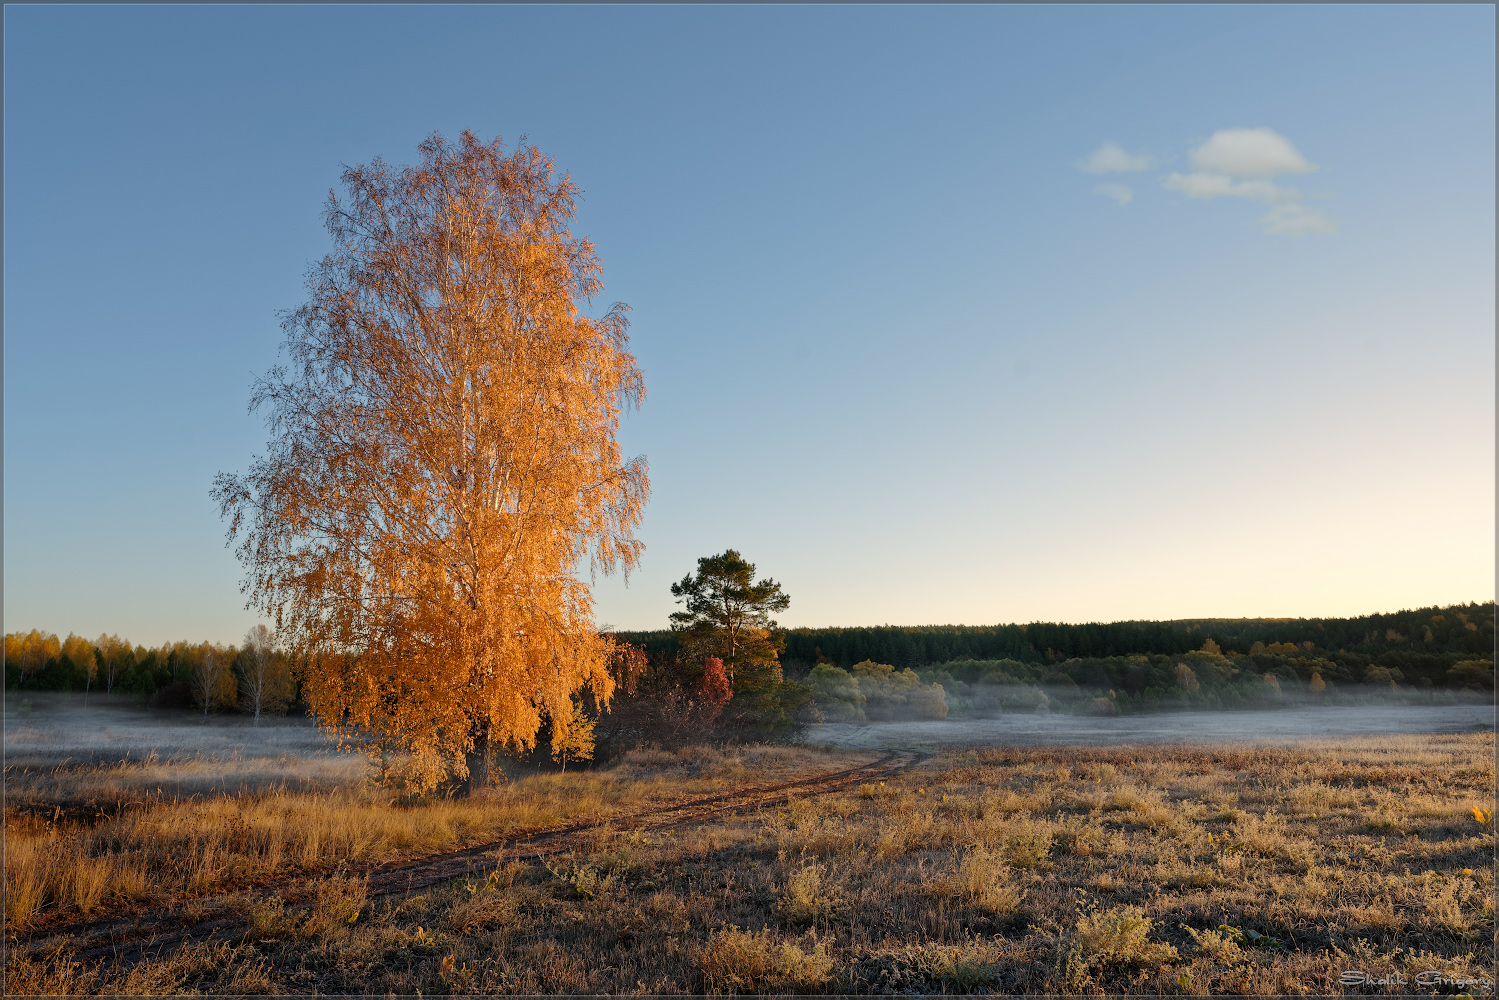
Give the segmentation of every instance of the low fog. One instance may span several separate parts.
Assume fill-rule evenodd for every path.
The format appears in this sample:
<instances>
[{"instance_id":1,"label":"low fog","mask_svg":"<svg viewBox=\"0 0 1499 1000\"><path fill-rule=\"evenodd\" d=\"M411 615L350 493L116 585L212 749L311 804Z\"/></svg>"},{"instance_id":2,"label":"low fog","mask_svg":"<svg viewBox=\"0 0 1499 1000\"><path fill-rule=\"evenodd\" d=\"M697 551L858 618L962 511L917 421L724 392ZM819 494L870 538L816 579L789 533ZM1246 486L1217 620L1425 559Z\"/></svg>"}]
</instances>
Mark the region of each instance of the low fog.
<instances>
[{"instance_id":1,"label":"low fog","mask_svg":"<svg viewBox=\"0 0 1499 1000\"><path fill-rule=\"evenodd\" d=\"M126 698L83 697L75 693L11 692L5 705L4 746L6 769L84 765L108 766L149 759L199 762L203 774L273 775L280 779L356 777L365 764L363 756L345 752L307 716L266 717L257 728L246 715L209 715L139 707ZM874 749L895 746L1111 744L1126 742L1180 742L1257 741L1278 743L1349 736L1436 734L1494 730L1494 704L1305 706L1273 710L1172 712L1107 717L1013 712L987 718L909 719L814 723L801 730L802 739L815 744Z\"/></svg>"},{"instance_id":2,"label":"low fog","mask_svg":"<svg viewBox=\"0 0 1499 1000\"><path fill-rule=\"evenodd\" d=\"M994 746L1168 742L1207 744L1228 741L1282 744L1349 736L1441 734L1495 730L1494 704L1457 704L1443 706L1343 706L1244 711L1178 712L1105 717L1013 713L991 718L950 719L941 721L890 721L865 724L821 723L806 728L806 740L847 749L920 745L943 746Z\"/></svg>"}]
</instances>

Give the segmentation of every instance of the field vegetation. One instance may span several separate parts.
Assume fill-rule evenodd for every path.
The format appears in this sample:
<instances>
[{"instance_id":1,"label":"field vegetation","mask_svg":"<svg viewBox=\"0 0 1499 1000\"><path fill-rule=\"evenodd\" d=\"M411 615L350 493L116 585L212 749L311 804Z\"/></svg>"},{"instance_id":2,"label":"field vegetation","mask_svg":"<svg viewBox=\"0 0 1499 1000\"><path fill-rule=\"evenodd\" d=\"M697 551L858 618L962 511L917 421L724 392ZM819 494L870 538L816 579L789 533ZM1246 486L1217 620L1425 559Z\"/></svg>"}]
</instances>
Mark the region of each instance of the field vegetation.
<instances>
[{"instance_id":1,"label":"field vegetation","mask_svg":"<svg viewBox=\"0 0 1499 1000\"><path fill-rule=\"evenodd\" d=\"M354 860L423 852L584 816L614 816L685 794L844 765L845 758L789 748L637 750L604 769L527 777L474 800L397 800L371 788L304 793L270 790L194 801L143 801L111 818L78 821L11 814L7 872L8 991L22 992L769 993L818 992L1337 993L1343 972L1494 978L1486 964L1494 933L1493 737L1486 733L1231 749L1168 747L977 749L933 756L879 780L651 833L603 825L554 855L521 861L497 851L477 859L469 875L409 893L380 893ZM77 916L103 917L129 902L219 915L215 930L159 950L83 946ZM30 775L37 796L58 794L67 775ZM274 884L257 878L272 870L302 877ZM121 791L139 791L128 770L117 771Z\"/></svg>"},{"instance_id":2,"label":"field vegetation","mask_svg":"<svg viewBox=\"0 0 1499 1000\"><path fill-rule=\"evenodd\" d=\"M678 631L615 633L631 654L613 666L615 694L606 706L584 698L604 757L646 742L673 746L708 736L784 736L799 722L954 718L1039 711L1099 715L1178 710L1259 709L1309 704L1448 704L1493 700L1493 608L1472 604L1346 619L1304 620L1260 619L1108 624L780 630L748 603L727 624L702 613ZM212 711L252 711L252 691L266 691L263 710L274 713L299 706L304 681L293 657L275 648L258 661L249 642L242 647L180 642L147 649L108 635L92 641L35 631L6 635L6 688L13 690L117 691L154 705ZM699 563L735 559L740 592L753 593L753 568L732 551ZM543 758L552 752L553 726L543 719L536 743ZM778 590L761 597L763 603L784 597Z\"/></svg>"},{"instance_id":3,"label":"field vegetation","mask_svg":"<svg viewBox=\"0 0 1499 1000\"><path fill-rule=\"evenodd\" d=\"M736 701L718 723L737 722L741 729L768 734L789 730L793 714L801 719L859 723L898 719L935 720L1026 712L1113 715L1179 710L1252 710L1308 705L1408 704L1441 705L1492 701L1494 688L1493 617L1490 605L1471 604L1346 619L1161 622L1066 625L1043 623L987 627L948 626L786 630L775 635L781 645L767 693L757 691L758 703L735 688ZM673 730L694 731L689 708L704 669L682 632L622 632L617 637L643 651L648 666L638 692L610 709L619 717L603 727L627 736L667 739ZM778 699L779 712L759 707Z\"/></svg>"},{"instance_id":4,"label":"field vegetation","mask_svg":"<svg viewBox=\"0 0 1499 1000\"><path fill-rule=\"evenodd\" d=\"M219 761L149 759L103 767L8 768L7 773L6 927L20 929L135 904L158 904L212 895L268 877L317 873L348 864L424 854L578 822L595 822L734 786L752 767L761 778L795 775L843 761L843 754L769 749L730 753L701 749L667 770L641 768L631 756L610 769L578 774L537 774L489 789L478 799L404 795L392 790L376 766L366 782L331 781L323 787L274 783L218 795L197 790L223 784L234 767Z\"/></svg>"},{"instance_id":5,"label":"field vegetation","mask_svg":"<svg viewBox=\"0 0 1499 1000\"><path fill-rule=\"evenodd\" d=\"M1226 655L1210 640L1204 649L1178 655L1138 655L1104 658L1076 658L1054 663L970 660L950 662L914 671L913 680L941 687L950 714L989 715L1012 711L1052 711L1101 716L1177 710L1249 710L1311 705L1398 704L1449 705L1491 701L1494 665L1491 658L1461 659L1441 673L1439 685L1408 677L1400 668L1368 663L1357 671L1313 648L1283 647L1272 651L1258 645L1247 655ZM813 670L814 682L819 672L837 669L821 665Z\"/></svg>"}]
</instances>

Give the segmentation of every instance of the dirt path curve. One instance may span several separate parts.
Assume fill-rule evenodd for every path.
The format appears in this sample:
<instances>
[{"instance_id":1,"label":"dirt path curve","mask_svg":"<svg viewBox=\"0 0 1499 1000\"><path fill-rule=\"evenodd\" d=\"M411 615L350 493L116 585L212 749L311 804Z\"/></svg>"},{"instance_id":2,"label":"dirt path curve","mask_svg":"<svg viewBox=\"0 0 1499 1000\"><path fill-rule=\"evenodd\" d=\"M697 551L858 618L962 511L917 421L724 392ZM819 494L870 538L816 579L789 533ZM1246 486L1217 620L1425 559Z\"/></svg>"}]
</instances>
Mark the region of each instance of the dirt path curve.
<instances>
[{"instance_id":1,"label":"dirt path curve","mask_svg":"<svg viewBox=\"0 0 1499 1000\"><path fill-rule=\"evenodd\" d=\"M931 754L907 750L888 750L866 765L804 778L699 797L630 814L546 829L517 831L502 839L452 848L438 853L340 867L340 873L368 879L368 899L373 902L451 881L512 860L532 860L562 853L603 832L675 829L788 801L793 797L824 794L891 775L925 759ZM310 909L305 884L329 873L325 871L258 881L207 897L196 897L175 908L137 907L32 929L26 932L27 943L68 938L73 958L83 960L111 958L118 962L194 941L231 937L248 924L244 915L212 904L248 892L289 896L288 914Z\"/></svg>"}]
</instances>

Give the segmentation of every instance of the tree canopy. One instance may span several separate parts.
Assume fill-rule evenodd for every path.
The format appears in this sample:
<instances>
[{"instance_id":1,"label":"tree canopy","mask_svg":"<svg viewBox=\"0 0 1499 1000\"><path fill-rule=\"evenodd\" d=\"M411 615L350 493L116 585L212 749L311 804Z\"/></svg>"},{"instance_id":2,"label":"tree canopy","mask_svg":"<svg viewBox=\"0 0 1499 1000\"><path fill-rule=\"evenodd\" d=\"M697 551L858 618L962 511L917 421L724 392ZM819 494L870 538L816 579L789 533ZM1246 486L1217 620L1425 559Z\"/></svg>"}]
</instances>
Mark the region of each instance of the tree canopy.
<instances>
[{"instance_id":1,"label":"tree canopy","mask_svg":"<svg viewBox=\"0 0 1499 1000\"><path fill-rule=\"evenodd\" d=\"M595 319L581 309L603 289L594 245L568 230L579 191L542 153L523 142L511 152L464 132L455 144L435 134L419 145L421 163L396 169L379 160L343 170L344 196L330 193L324 218L335 249L308 271L309 301L283 319L289 362L256 381L250 407L269 410L270 445L245 474L219 474L213 490L247 572L244 589L306 665L303 694L325 721L363 726L413 754L412 780L421 787L486 766L490 745L529 748L544 720L565 731L581 688L605 705L614 689L608 668L615 646L593 626L592 595L578 571L585 560L598 572L631 571L642 548L633 535L650 488L644 458L623 461L616 439L620 410L644 400L643 377L628 347L626 308L617 304Z\"/></svg>"},{"instance_id":2,"label":"tree canopy","mask_svg":"<svg viewBox=\"0 0 1499 1000\"><path fill-rule=\"evenodd\" d=\"M721 554L699 558L697 575L689 574L671 586L671 592L686 609L670 615L672 626L695 655L721 657L732 683L736 669L746 663L774 662L781 646L772 615L788 608L790 599L774 579L754 580L756 568L732 548Z\"/></svg>"}]
</instances>

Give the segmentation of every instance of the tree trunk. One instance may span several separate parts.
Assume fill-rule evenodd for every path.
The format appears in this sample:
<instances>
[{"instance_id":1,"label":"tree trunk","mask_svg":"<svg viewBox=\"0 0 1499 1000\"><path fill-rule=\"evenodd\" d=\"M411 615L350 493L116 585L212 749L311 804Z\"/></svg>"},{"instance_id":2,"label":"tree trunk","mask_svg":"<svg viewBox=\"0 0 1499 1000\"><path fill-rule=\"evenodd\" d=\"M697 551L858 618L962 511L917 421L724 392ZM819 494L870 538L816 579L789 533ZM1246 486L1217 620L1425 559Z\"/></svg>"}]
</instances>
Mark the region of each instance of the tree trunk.
<instances>
[{"instance_id":1,"label":"tree trunk","mask_svg":"<svg viewBox=\"0 0 1499 1000\"><path fill-rule=\"evenodd\" d=\"M464 794L472 796L476 791L491 786L491 767L490 763L491 751L488 722L476 725L472 747L465 753L465 760L468 770L468 775Z\"/></svg>"}]
</instances>

